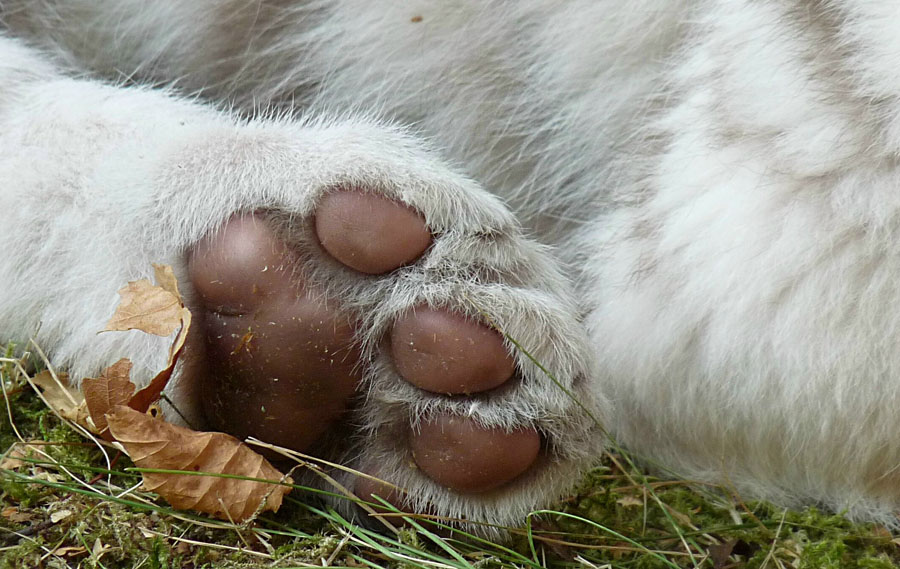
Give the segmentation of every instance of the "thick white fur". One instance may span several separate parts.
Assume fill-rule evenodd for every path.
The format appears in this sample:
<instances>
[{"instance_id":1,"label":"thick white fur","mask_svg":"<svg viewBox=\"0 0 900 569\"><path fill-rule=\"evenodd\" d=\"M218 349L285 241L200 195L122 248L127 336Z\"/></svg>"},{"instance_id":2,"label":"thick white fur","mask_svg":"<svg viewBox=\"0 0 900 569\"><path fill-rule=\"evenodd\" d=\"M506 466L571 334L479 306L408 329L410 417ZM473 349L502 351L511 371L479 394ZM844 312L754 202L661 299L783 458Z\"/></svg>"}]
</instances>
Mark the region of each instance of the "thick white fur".
<instances>
[{"instance_id":1,"label":"thick white fur","mask_svg":"<svg viewBox=\"0 0 900 569\"><path fill-rule=\"evenodd\" d=\"M17 339L33 335L76 374L94 371L122 352L151 353L153 341L136 335L97 335L123 281L145 275L150 261L168 262L183 270L183 250L236 210L266 206L304 215L312 211L317 194L339 183L362 182L411 202L444 234L433 265L382 288L346 279L337 267L311 261L307 267L340 301L372 313L367 339L373 343L392 317L418 300L458 304L472 294L598 409L607 427L634 452L681 475L734 484L744 493L795 503L816 502L891 523L900 501L900 329L893 311L900 305L900 170L900 5L866 0L634 0L385 2L349 0L293 3L0 0L7 38L0 37L0 261L0 333ZM440 404L404 389L379 359L370 374L372 403L362 416L373 439L362 446L443 511L507 522L555 494L600 446L579 411L544 385L461 409L492 425L537 421L556 447L549 463L498 496L461 499L401 473L404 452L388 434ZM527 231L548 245L577 288L574 299L546 251L523 238L504 208L480 188L500 195ZM246 114L273 108L294 119L239 121L212 107L216 103ZM500 269L490 287L464 275L470 262ZM486 230L498 239L490 248L475 239ZM145 373L159 362L134 354ZM588 330L578 325L573 302L581 308ZM162 88L125 87L133 81Z\"/></svg>"}]
</instances>

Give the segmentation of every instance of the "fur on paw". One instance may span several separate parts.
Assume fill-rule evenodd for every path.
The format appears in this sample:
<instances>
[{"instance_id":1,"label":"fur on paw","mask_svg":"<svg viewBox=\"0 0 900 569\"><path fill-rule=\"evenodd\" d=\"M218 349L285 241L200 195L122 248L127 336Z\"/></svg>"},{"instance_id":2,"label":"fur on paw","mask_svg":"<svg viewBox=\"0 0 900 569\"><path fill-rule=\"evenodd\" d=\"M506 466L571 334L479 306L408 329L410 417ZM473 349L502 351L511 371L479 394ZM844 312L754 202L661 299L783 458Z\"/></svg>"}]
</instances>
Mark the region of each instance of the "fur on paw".
<instances>
[{"instance_id":1,"label":"fur on paw","mask_svg":"<svg viewBox=\"0 0 900 569\"><path fill-rule=\"evenodd\" d=\"M303 208L279 206L251 209L231 216L195 244L189 252L188 271L205 334L205 361L181 381L200 383L207 426L313 454L388 481L396 487L381 495L407 510L471 521L469 529L492 534L489 524L518 524L530 510L555 500L600 453L604 437L594 418L602 416L604 402L595 399L588 349L568 284L548 249L524 237L512 217L496 199L461 177L432 182L400 175L400 182L346 180L310 193ZM382 486L338 469L329 474L366 500ZM320 477L309 473L302 482L334 491ZM352 513L356 507L345 501L336 505Z\"/></svg>"}]
</instances>

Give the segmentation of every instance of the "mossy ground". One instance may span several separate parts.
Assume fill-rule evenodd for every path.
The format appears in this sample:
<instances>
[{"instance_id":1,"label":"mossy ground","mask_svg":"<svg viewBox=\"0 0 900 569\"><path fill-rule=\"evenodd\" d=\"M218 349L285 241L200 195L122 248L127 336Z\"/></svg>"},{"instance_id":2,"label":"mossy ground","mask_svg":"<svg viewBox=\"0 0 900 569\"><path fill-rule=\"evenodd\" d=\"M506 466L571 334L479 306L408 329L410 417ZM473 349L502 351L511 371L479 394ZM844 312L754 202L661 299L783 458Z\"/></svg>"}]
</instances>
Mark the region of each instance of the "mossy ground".
<instances>
[{"instance_id":1,"label":"mossy ground","mask_svg":"<svg viewBox=\"0 0 900 569\"><path fill-rule=\"evenodd\" d=\"M437 538L424 520L419 522L425 531L404 530L397 534L381 534L358 528L299 492L293 492L279 514L262 516L252 525L239 526L171 510L162 501L138 489L139 475L128 471L128 459L104 453L48 410L10 363L0 365L8 405L0 407L0 450L7 459L21 447L19 436L41 450L19 465L4 460L0 480L0 569L63 568L190 568L335 566L340 567L598 567L623 568L704 567L881 569L900 566L900 541L882 526L853 524L841 516L811 510L786 511L765 503L744 503L726 490L682 481L666 481L652 478L633 468L624 454L609 455L554 512L535 514L504 543ZM109 470L106 457L115 461Z\"/></svg>"}]
</instances>

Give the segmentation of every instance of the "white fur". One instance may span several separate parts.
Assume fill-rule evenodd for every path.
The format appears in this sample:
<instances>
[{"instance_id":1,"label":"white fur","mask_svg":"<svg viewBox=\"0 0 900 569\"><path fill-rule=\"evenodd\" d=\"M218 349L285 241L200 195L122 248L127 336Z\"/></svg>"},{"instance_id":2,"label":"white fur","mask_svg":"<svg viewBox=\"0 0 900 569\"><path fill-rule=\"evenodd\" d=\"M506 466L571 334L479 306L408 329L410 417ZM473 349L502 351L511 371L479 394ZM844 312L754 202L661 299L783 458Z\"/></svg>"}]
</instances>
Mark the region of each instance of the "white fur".
<instances>
[{"instance_id":1,"label":"white fur","mask_svg":"<svg viewBox=\"0 0 900 569\"><path fill-rule=\"evenodd\" d=\"M542 357L603 410L606 426L641 456L684 475L735 484L741 491L790 503L817 502L890 523L900 502L900 330L893 313L900 304L900 171L900 9L887 1L636 0L385 2L351 0L289 3L6 0L0 9L9 37L0 40L0 190L0 334L19 339L33 334L75 373L91 372L126 348L148 354L153 342L137 335L94 335L115 302L116 286L146 273L151 260L183 266L183 251L235 210L265 206L308 214L318 193L339 181L360 180L414 204L447 233L433 264L410 276L397 296L365 284L340 285L328 268L311 268L341 301L373 312L367 336L373 342L396 314L418 299L453 303L475 290ZM543 421L567 467L542 467L502 498L462 499L404 477L444 511L507 521L560 490L563 478L599 448L577 410L544 387L467 410L491 425ZM370 428L389 433L437 405L393 380L381 359L370 375L373 404L363 415ZM431 281L446 261L462 274L473 261L514 268L515 277L482 289L461 277L456 285ZM371 452L400 470L404 451L390 438L373 434ZM504 208L481 188L500 196L529 233L555 248L556 268L544 250L523 238ZM503 238L482 251L471 236L488 227ZM212 105L244 113L295 117L242 122ZM560 271L570 273L578 294L571 298ZM144 374L159 362L135 356ZM573 302L586 317L587 332L578 326ZM577 378L593 364L587 385ZM125 87L131 82L163 87Z\"/></svg>"}]
</instances>

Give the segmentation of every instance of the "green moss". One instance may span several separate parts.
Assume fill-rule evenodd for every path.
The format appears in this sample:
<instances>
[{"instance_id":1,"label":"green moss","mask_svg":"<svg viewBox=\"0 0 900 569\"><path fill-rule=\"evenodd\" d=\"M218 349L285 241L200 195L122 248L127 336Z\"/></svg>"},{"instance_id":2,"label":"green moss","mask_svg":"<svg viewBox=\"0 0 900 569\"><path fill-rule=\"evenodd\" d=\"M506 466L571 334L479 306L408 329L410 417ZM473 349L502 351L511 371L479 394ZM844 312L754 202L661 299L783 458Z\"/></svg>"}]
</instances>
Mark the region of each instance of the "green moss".
<instances>
[{"instance_id":1,"label":"green moss","mask_svg":"<svg viewBox=\"0 0 900 569\"><path fill-rule=\"evenodd\" d=\"M814 508L798 511L786 511L763 502L739 503L725 492L713 488L660 480L634 473L629 477L607 466L591 473L580 488L566 503L562 511L584 519L580 520L561 516L544 521L553 530L599 548L582 555L598 565L609 564L613 567L690 567L706 558L705 566L713 566L707 555L712 552L725 553L731 562L750 568L768 566L844 569L894 567L900 565L900 551L887 530L874 524L854 524L841 515L825 514ZM689 547L694 557L686 555Z\"/></svg>"},{"instance_id":2,"label":"green moss","mask_svg":"<svg viewBox=\"0 0 900 569\"><path fill-rule=\"evenodd\" d=\"M219 529L192 520L189 514L172 515L163 501L137 507L86 494L83 481L92 482L97 489L116 496L137 483L138 477L121 470L131 465L124 456L116 459L114 476L96 476L107 465L102 453L47 410L27 385L20 382L8 365L0 365L0 377L8 390L14 424L26 440L39 439L51 443L40 447L83 482L74 481L59 467L31 463L13 472L0 472L0 569L75 567L121 569L134 567L167 568L294 567L331 558L336 566L364 566L360 558L375 567L463 566L424 535L408 530L381 540L372 534L359 533L351 540L345 540L352 527L332 513L311 508L303 495L291 493L278 515L265 514L253 528ZM880 569L900 566L900 549L887 529L873 524L853 524L841 515L827 514L812 508L789 512L762 502L743 504L721 489L656 479L637 471L624 473L611 461L588 474L580 487L558 507L559 514L533 517L531 540L522 530L503 545L516 553L510 553L498 545L450 542L471 566L489 568L539 566L566 568L585 567L577 558L600 567L646 569L681 567L813 568ZM18 441L5 408L0 411L0 453ZM408 560L418 555L431 556L427 563ZM141 493L140 498L154 499L151 494ZM266 558L246 552L247 547Z\"/></svg>"}]
</instances>

